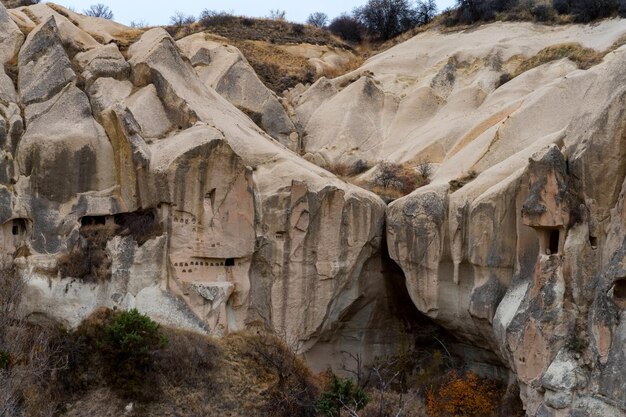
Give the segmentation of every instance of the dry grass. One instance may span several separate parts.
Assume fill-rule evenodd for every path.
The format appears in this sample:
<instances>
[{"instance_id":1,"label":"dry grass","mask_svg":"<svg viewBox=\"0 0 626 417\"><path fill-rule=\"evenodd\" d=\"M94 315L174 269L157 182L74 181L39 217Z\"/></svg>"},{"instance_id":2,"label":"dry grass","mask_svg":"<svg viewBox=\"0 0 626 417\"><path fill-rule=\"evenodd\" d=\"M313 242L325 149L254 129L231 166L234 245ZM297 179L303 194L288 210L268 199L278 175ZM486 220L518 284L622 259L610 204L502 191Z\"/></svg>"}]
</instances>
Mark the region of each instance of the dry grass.
<instances>
[{"instance_id":1,"label":"dry grass","mask_svg":"<svg viewBox=\"0 0 626 417\"><path fill-rule=\"evenodd\" d=\"M151 365L130 386L128 379L121 378L119 363L111 361L111 355L102 349L107 345L98 342L103 339L105 327L116 313L107 309L101 309L85 320L75 332L67 336L65 352L69 358L69 365L56 382L60 388L55 400L66 409L65 416L79 416L86 409L95 417L112 415L189 417L196 416L238 416L249 415L274 417L291 416L312 416L312 405L319 392L318 380L300 358L294 355L286 344L276 336L255 334L247 332L232 334L221 340L196 333L161 326L161 331L169 340L168 344L153 353ZM124 406L133 401L134 412L124 414Z\"/></svg>"},{"instance_id":2,"label":"dry grass","mask_svg":"<svg viewBox=\"0 0 626 417\"><path fill-rule=\"evenodd\" d=\"M279 20L252 18L222 14L206 21L201 21L188 26L168 28L175 38L183 37L193 33L204 31L221 36L233 41L246 41L251 40L264 41L276 44L293 44L306 43L350 49L348 45L327 31L313 26L300 24Z\"/></svg>"},{"instance_id":3,"label":"dry grass","mask_svg":"<svg viewBox=\"0 0 626 417\"><path fill-rule=\"evenodd\" d=\"M626 34L616 41L607 49L603 51L597 51L593 49L584 47L578 43L567 43L548 46L540 51L535 56L528 58L524 58L519 56L515 56L511 58L510 62L519 61L517 67L512 74L503 74L501 84L503 84L525 72L544 64L565 58L569 59L575 63L579 69L586 70L602 62L605 56L611 52L626 44Z\"/></svg>"},{"instance_id":4,"label":"dry grass","mask_svg":"<svg viewBox=\"0 0 626 417\"><path fill-rule=\"evenodd\" d=\"M458 178L453 180L449 181L450 189L451 192L454 192L463 187L475 179L478 175L477 171L471 170Z\"/></svg>"},{"instance_id":5,"label":"dry grass","mask_svg":"<svg viewBox=\"0 0 626 417\"><path fill-rule=\"evenodd\" d=\"M340 163L334 163L322 167L344 181L348 182L373 192L388 202L392 201L407 195L417 189L430 183L430 178L432 174L432 167L430 163L408 163L400 164L388 162L381 162L376 165L376 170L370 180L363 180L357 177L372 168L373 165L367 161L359 160L352 164Z\"/></svg>"},{"instance_id":6,"label":"dry grass","mask_svg":"<svg viewBox=\"0 0 626 417\"><path fill-rule=\"evenodd\" d=\"M388 162L382 162L377 165L377 170L373 178L370 183L363 185L368 189L377 194L386 201L391 201L409 194L415 190L430 183L430 178L432 174L432 166L428 163L419 163L421 164L408 163L400 164Z\"/></svg>"},{"instance_id":7,"label":"dry grass","mask_svg":"<svg viewBox=\"0 0 626 417\"><path fill-rule=\"evenodd\" d=\"M342 65L337 67L325 69L317 78L323 76L330 79L336 78L358 69L362 66L366 59L367 54L359 54L352 57L349 61Z\"/></svg>"},{"instance_id":8,"label":"dry grass","mask_svg":"<svg viewBox=\"0 0 626 417\"><path fill-rule=\"evenodd\" d=\"M567 43L554 45L547 47L538 52L535 56L528 58L521 62L516 71L515 76L546 63L562 59L567 58L575 62L580 69L587 69L599 63L607 52L599 52L593 49L584 47L578 43Z\"/></svg>"},{"instance_id":9,"label":"dry grass","mask_svg":"<svg viewBox=\"0 0 626 417\"><path fill-rule=\"evenodd\" d=\"M321 76L332 78L342 75L359 67L364 61L360 58L356 57L340 68L330 70L318 75L315 69L305 57L290 53L280 48L280 45L308 44L325 46L357 52L357 56L362 56L350 46L329 32L313 26L287 22L279 20L250 18L220 13L191 25L166 27L175 40L199 32L205 32L208 37L213 37L236 47L241 51L265 85L278 94L301 83L305 84L314 82Z\"/></svg>"},{"instance_id":10,"label":"dry grass","mask_svg":"<svg viewBox=\"0 0 626 417\"><path fill-rule=\"evenodd\" d=\"M241 51L255 71L267 87L278 93L293 87L299 83L310 83L315 81L315 70L306 58L291 54L274 45L259 41L249 40L240 41L238 40L232 40L233 45Z\"/></svg>"}]
</instances>

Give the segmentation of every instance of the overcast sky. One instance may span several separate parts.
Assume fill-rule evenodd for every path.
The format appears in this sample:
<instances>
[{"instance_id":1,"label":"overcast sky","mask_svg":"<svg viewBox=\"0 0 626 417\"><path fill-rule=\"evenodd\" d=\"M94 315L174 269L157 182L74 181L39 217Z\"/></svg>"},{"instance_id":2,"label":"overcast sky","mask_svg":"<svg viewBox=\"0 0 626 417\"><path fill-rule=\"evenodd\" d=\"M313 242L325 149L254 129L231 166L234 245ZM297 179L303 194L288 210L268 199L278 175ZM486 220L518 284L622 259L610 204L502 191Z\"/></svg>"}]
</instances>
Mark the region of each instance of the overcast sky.
<instances>
[{"instance_id":1,"label":"overcast sky","mask_svg":"<svg viewBox=\"0 0 626 417\"><path fill-rule=\"evenodd\" d=\"M351 12L353 8L364 4L368 0L314 0L310 1L292 0L208 0L201 1L193 0L158 1L150 0L55 0L55 3L74 8L77 12L81 12L92 4L97 3L104 3L114 12L114 20L128 25L131 21L141 21L153 25L169 24L169 18L177 11L196 16L204 9L233 12L235 14L256 17L264 17L269 15L269 11L274 9L285 10L287 19L296 22L304 22L309 14L313 12L321 11L333 18L344 12ZM452 5L455 0L436 0L440 10Z\"/></svg>"}]
</instances>

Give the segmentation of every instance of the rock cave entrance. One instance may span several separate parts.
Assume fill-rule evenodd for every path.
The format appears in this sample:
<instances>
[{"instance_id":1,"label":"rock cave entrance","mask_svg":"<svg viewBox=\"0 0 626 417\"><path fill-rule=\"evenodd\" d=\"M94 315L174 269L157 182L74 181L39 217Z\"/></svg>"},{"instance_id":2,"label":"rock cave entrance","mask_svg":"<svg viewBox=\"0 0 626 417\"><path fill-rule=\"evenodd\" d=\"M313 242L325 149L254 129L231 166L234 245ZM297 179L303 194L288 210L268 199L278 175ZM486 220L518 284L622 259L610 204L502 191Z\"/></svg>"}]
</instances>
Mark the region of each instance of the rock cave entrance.
<instances>
[{"instance_id":1,"label":"rock cave entrance","mask_svg":"<svg viewBox=\"0 0 626 417\"><path fill-rule=\"evenodd\" d=\"M102 225L102 226L106 225L107 221L107 216L85 216L80 219L81 226L95 226Z\"/></svg>"},{"instance_id":2,"label":"rock cave entrance","mask_svg":"<svg viewBox=\"0 0 626 417\"><path fill-rule=\"evenodd\" d=\"M536 226L534 227L538 234L540 246L540 253L547 255L556 255L560 253L562 233L564 229L556 227L538 227Z\"/></svg>"},{"instance_id":3,"label":"rock cave entrance","mask_svg":"<svg viewBox=\"0 0 626 417\"><path fill-rule=\"evenodd\" d=\"M553 229L549 231L549 248L550 254L558 254L559 250L560 235L560 231L557 229Z\"/></svg>"},{"instance_id":4,"label":"rock cave entrance","mask_svg":"<svg viewBox=\"0 0 626 417\"><path fill-rule=\"evenodd\" d=\"M235 266L235 259L233 258L227 258L225 261L225 265L226 267L230 267Z\"/></svg>"},{"instance_id":5,"label":"rock cave entrance","mask_svg":"<svg viewBox=\"0 0 626 417\"><path fill-rule=\"evenodd\" d=\"M617 279L614 284L613 291L614 299L618 301L625 302L626 302L626 277L622 277Z\"/></svg>"},{"instance_id":6,"label":"rock cave entrance","mask_svg":"<svg viewBox=\"0 0 626 417\"><path fill-rule=\"evenodd\" d=\"M18 218L19 219L14 219L12 222L11 231L12 235L16 237L22 237L26 235L27 229L27 223L26 219Z\"/></svg>"}]
</instances>

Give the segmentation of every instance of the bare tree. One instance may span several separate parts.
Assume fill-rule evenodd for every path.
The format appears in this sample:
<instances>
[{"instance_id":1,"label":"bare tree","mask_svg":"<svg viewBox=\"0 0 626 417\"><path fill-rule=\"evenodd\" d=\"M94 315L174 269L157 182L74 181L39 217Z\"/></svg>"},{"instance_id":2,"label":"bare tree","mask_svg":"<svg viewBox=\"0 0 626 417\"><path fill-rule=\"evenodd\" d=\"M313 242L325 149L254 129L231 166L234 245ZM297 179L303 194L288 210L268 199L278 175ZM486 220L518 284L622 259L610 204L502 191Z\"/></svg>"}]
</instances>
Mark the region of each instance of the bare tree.
<instances>
[{"instance_id":1,"label":"bare tree","mask_svg":"<svg viewBox=\"0 0 626 417\"><path fill-rule=\"evenodd\" d=\"M130 27L136 29L143 29L149 27L150 25L147 21L143 20L134 20L130 22Z\"/></svg>"},{"instance_id":2,"label":"bare tree","mask_svg":"<svg viewBox=\"0 0 626 417\"><path fill-rule=\"evenodd\" d=\"M378 167L374 179L375 184L387 189L390 188L397 188L401 186L400 178L402 167L398 164L393 163L389 162L381 162Z\"/></svg>"},{"instance_id":3,"label":"bare tree","mask_svg":"<svg viewBox=\"0 0 626 417\"><path fill-rule=\"evenodd\" d=\"M173 26L179 27L192 24L196 22L196 18L194 16L190 15L186 15L180 11L176 11L174 15L170 17L170 24Z\"/></svg>"},{"instance_id":4,"label":"bare tree","mask_svg":"<svg viewBox=\"0 0 626 417\"><path fill-rule=\"evenodd\" d=\"M384 40L390 39L414 27L419 23L416 10L412 8L409 0L369 0L367 4L354 10L354 15L368 30L371 35Z\"/></svg>"},{"instance_id":5,"label":"bare tree","mask_svg":"<svg viewBox=\"0 0 626 417\"><path fill-rule=\"evenodd\" d=\"M97 3L99 4L91 5L88 9L84 10L84 14L88 16L97 17L112 20L114 16L113 12L111 11L109 7L101 3Z\"/></svg>"},{"instance_id":6,"label":"bare tree","mask_svg":"<svg viewBox=\"0 0 626 417\"><path fill-rule=\"evenodd\" d=\"M324 28L327 26L329 19L327 14L322 12L317 12L310 14L307 20L307 24L320 28Z\"/></svg>"},{"instance_id":7,"label":"bare tree","mask_svg":"<svg viewBox=\"0 0 626 417\"><path fill-rule=\"evenodd\" d=\"M331 33L342 38L343 39L350 42L361 42L365 34L366 30L365 26L356 18L347 14L343 14L333 19L328 27Z\"/></svg>"},{"instance_id":8,"label":"bare tree","mask_svg":"<svg viewBox=\"0 0 626 417\"><path fill-rule=\"evenodd\" d=\"M429 182L433 172L433 168L431 164L427 162L424 162L417 165L416 170L418 174L424 182L428 183Z\"/></svg>"},{"instance_id":9,"label":"bare tree","mask_svg":"<svg viewBox=\"0 0 626 417\"><path fill-rule=\"evenodd\" d=\"M416 12L417 12L417 17L418 25L424 25L430 23L435 16L437 12L437 6L435 0L418 0Z\"/></svg>"}]
</instances>

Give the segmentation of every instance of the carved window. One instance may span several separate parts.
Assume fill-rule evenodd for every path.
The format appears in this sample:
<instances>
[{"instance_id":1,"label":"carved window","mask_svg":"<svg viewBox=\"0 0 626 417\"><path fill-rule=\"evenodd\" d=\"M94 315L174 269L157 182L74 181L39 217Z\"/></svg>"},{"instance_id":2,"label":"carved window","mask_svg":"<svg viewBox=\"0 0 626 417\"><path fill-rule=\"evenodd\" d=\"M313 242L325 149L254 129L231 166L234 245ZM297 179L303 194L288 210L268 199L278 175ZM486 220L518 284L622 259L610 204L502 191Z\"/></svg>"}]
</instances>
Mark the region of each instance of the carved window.
<instances>
[{"instance_id":1,"label":"carved window","mask_svg":"<svg viewBox=\"0 0 626 417\"><path fill-rule=\"evenodd\" d=\"M106 216L85 216L81 218L81 225L83 226L104 225L106 224Z\"/></svg>"},{"instance_id":2,"label":"carved window","mask_svg":"<svg viewBox=\"0 0 626 417\"><path fill-rule=\"evenodd\" d=\"M559 251L560 233L559 229L552 229L551 231L550 229L549 242L549 249L551 254L558 254Z\"/></svg>"}]
</instances>

